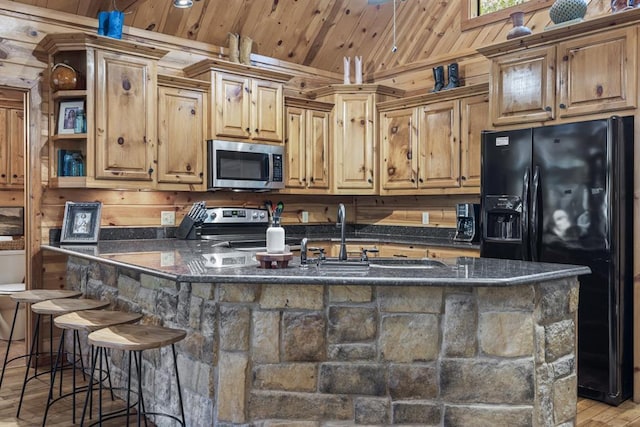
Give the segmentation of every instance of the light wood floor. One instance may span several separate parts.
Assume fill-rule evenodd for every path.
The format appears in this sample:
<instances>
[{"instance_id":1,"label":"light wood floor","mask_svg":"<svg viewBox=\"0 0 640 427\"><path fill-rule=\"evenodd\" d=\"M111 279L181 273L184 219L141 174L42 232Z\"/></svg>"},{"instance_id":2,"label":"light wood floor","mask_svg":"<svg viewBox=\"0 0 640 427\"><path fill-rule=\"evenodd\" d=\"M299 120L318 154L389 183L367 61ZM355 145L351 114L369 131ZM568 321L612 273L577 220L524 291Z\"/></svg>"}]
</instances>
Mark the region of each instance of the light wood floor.
<instances>
[{"instance_id":1,"label":"light wood floor","mask_svg":"<svg viewBox=\"0 0 640 427\"><path fill-rule=\"evenodd\" d=\"M49 390L49 375L44 375L28 382L19 420L16 415L24 374L24 363L19 360L13 362L7 370L0 392L0 427L19 426L41 426ZM46 426L64 427L72 426L72 397L67 397L53 404L49 412ZM114 403L111 402L108 393L104 393L104 402L106 410L123 407L125 402L118 400ZM85 395L83 393L76 398L76 424L79 425ZM104 426L120 427L126 424L124 418L119 418L103 423ZM0 370L6 349L6 341L0 341ZM66 372L65 376L63 392L69 391L71 387L70 375ZM23 354L24 344L19 343L14 353L14 346L11 347L11 354ZM135 426L135 414L129 424ZM95 399L94 408L97 408L97 399ZM80 384L83 378L79 374ZM153 426L149 421L148 426Z\"/></svg>"}]
</instances>

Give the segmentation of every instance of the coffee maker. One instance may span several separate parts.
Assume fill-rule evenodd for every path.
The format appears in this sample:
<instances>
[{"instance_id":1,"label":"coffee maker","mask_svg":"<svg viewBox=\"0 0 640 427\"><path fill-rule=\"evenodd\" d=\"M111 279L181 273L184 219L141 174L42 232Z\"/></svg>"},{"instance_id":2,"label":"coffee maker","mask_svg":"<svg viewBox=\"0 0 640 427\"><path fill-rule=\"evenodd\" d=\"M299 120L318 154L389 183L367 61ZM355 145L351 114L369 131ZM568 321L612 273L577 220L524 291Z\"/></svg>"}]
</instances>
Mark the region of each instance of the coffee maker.
<instances>
[{"instance_id":1,"label":"coffee maker","mask_svg":"<svg viewBox=\"0 0 640 427\"><path fill-rule=\"evenodd\" d=\"M480 237L479 228L479 221L480 205L472 203L459 203L456 207L456 232L454 238L455 241L470 242L478 242Z\"/></svg>"}]
</instances>

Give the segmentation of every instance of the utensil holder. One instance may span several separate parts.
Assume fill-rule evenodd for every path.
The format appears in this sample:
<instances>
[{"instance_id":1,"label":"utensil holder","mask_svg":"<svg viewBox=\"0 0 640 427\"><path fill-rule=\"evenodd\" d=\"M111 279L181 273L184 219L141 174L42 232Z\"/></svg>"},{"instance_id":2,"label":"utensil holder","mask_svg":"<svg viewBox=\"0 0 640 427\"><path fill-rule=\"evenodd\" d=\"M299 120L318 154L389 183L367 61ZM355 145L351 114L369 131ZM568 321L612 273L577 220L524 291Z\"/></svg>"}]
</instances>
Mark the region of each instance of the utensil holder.
<instances>
[{"instance_id":1,"label":"utensil holder","mask_svg":"<svg viewBox=\"0 0 640 427\"><path fill-rule=\"evenodd\" d=\"M193 240L200 239L201 235L201 228L199 223L189 216L185 216L176 231L176 237L180 239Z\"/></svg>"}]
</instances>

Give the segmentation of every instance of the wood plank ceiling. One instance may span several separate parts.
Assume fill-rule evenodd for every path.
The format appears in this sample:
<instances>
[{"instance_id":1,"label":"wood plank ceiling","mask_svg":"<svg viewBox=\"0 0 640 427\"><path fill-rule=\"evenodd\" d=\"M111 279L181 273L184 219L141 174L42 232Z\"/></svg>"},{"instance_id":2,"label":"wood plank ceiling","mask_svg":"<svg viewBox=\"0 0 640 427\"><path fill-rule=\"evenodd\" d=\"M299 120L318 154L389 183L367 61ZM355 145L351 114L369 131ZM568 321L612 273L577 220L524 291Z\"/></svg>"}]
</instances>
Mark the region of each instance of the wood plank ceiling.
<instances>
[{"instance_id":1,"label":"wood plank ceiling","mask_svg":"<svg viewBox=\"0 0 640 427\"><path fill-rule=\"evenodd\" d=\"M393 0L380 4L369 4L368 0L195 0L192 8L180 9L173 7L172 0L14 0L18 2L87 17L96 17L99 11L117 9L126 12L125 25L226 47L228 32L237 33L254 39L253 52L278 59L338 73L342 72L344 56L362 56L365 77L433 57L450 55L455 52L503 39L512 24L507 20L491 26L462 32L460 26L463 0L397 0L396 26L397 52L393 53ZM536 26L538 31L549 22L547 11L541 11L528 17L527 24ZM590 0L590 10L602 9L603 0Z\"/></svg>"},{"instance_id":2,"label":"wood plank ceiling","mask_svg":"<svg viewBox=\"0 0 640 427\"><path fill-rule=\"evenodd\" d=\"M343 56L363 56L366 73L420 60L430 55L430 51L447 30L459 19L460 0L398 0L396 13L398 50L395 54L391 52L393 41L393 0L378 5L369 4L367 0L195 0L192 8L180 9L173 7L172 0L14 0L18 2L83 16L96 17L99 11L117 9L125 12L125 25L222 46L227 46L227 34L231 31L254 39L254 53L334 72L341 72Z\"/></svg>"}]
</instances>

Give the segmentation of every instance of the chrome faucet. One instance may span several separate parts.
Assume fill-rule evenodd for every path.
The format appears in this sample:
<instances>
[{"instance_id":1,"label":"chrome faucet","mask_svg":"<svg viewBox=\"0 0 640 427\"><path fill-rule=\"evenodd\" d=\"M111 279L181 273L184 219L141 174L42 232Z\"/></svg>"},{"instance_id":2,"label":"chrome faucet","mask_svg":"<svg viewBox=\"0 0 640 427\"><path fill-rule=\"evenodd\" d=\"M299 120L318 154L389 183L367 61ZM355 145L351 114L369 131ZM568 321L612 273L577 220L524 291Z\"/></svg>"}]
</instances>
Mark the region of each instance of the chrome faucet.
<instances>
[{"instance_id":1,"label":"chrome faucet","mask_svg":"<svg viewBox=\"0 0 640 427\"><path fill-rule=\"evenodd\" d=\"M302 265L306 265L307 263L307 247L308 241L307 237L303 237L301 241L300 246L300 264Z\"/></svg>"},{"instance_id":2,"label":"chrome faucet","mask_svg":"<svg viewBox=\"0 0 640 427\"><path fill-rule=\"evenodd\" d=\"M345 239L346 212L344 204L340 203L338 207L337 222L336 226L341 228L341 234L340 249L339 253L338 260L343 261L347 261L347 255Z\"/></svg>"}]
</instances>

